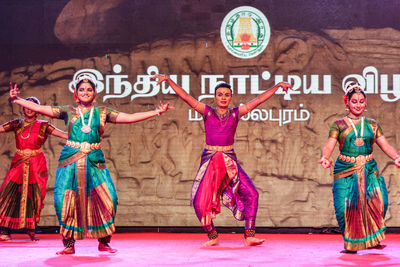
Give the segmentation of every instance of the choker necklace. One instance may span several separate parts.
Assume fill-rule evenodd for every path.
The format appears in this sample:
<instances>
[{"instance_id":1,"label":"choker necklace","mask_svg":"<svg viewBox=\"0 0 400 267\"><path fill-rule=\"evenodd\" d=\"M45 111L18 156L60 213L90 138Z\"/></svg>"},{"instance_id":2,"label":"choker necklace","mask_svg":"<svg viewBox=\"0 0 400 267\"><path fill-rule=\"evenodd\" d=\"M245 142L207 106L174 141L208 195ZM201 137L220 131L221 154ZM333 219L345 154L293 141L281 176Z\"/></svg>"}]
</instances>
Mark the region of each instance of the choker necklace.
<instances>
[{"instance_id":1,"label":"choker necklace","mask_svg":"<svg viewBox=\"0 0 400 267\"><path fill-rule=\"evenodd\" d=\"M220 114L216 109L215 112L216 113L218 118L220 122L220 126L222 126L222 127L226 125L228 121L230 116L229 117L230 112L228 109L224 114Z\"/></svg>"},{"instance_id":2,"label":"choker necklace","mask_svg":"<svg viewBox=\"0 0 400 267\"><path fill-rule=\"evenodd\" d=\"M83 114L79 106L78 108L80 115L82 124L81 131L84 133L89 133L91 130L90 125L92 120L94 107L92 107L90 112L88 124L86 126L85 124Z\"/></svg>"},{"instance_id":3,"label":"choker necklace","mask_svg":"<svg viewBox=\"0 0 400 267\"><path fill-rule=\"evenodd\" d=\"M23 121L28 124L24 127L23 126L23 130L21 131L20 137L23 139L28 139L30 137L33 126L33 125L36 120L32 121L33 122L28 122L25 120ZM25 138L22 134L22 132L28 125L30 125L30 129L28 134Z\"/></svg>"},{"instance_id":4,"label":"choker necklace","mask_svg":"<svg viewBox=\"0 0 400 267\"><path fill-rule=\"evenodd\" d=\"M349 116L348 118L351 124L355 134L356 140L354 142L355 145L358 146L363 146L364 144L363 138L364 128L364 119L365 118L361 117L361 124L360 137L358 137L358 133L356 128L351 118Z\"/></svg>"}]
</instances>

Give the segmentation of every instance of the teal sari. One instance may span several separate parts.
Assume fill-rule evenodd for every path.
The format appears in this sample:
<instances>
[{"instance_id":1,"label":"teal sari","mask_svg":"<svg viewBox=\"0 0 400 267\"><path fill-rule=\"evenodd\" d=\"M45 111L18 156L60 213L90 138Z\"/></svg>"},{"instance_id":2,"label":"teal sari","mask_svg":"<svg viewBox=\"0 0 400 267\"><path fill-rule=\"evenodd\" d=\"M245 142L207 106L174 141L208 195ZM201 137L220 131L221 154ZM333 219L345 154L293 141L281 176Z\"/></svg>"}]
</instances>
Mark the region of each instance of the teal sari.
<instances>
[{"instance_id":1,"label":"teal sari","mask_svg":"<svg viewBox=\"0 0 400 267\"><path fill-rule=\"evenodd\" d=\"M56 117L65 121L68 131L68 140L61 153L59 160L59 165L56 174L54 194L54 203L57 215L60 225L60 233L66 238L83 239L84 237L97 238L101 238L112 234L115 230L114 219L115 219L117 203L117 194L108 169L105 166L105 160L103 152L100 147L101 138L103 133L106 122L115 122L118 112L104 107L94 107L92 120L90 126L91 130L88 134L81 131L82 123L78 110L70 106L63 107L53 107L53 112ZM89 123L90 111L83 114L85 124ZM91 144L91 148L88 149L78 145L84 142Z\"/></svg>"},{"instance_id":2,"label":"teal sari","mask_svg":"<svg viewBox=\"0 0 400 267\"><path fill-rule=\"evenodd\" d=\"M372 119L364 118L364 127L363 144L359 144L355 143L356 135L347 117L335 122L331 127L329 136L337 139L340 147L340 154L335 163L334 172L333 194L336 217L342 234L344 239L344 249L354 251L374 247L378 245L380 241L384 239L386 227L384 218L388 205L388 195L384 179L379 173L377 164L372 155L373 145L378 137L383 135L382 131L379 125ZM359 136L361 131L361 120L355 127Z\"/></svg>"}]
</instances>

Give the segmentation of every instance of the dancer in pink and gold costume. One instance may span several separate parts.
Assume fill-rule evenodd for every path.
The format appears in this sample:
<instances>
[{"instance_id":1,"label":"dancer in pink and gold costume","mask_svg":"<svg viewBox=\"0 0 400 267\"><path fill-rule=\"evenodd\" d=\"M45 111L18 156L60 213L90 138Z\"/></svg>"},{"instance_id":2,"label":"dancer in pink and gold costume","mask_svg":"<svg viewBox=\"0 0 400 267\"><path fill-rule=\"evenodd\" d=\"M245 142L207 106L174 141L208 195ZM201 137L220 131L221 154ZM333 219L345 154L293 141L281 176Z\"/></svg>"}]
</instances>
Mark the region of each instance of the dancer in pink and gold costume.
<instances>
[{"instance_id":1,"label":"dancer in pink and gold costume","mask_svg":"<svg viewBox=\"0 0 400 267\"><path fill-rule=\"evenodd\" d=\"M215 87L215 100L217 107L213 108L198 101L189 95L168 77L161 75L157 75L152 78L158 80L158 84L166 81L176 93L192 108L203 116L206 138L206 144L201 159L201 163L193 184L191 195L191 203L194 207L196 214L208 236L210 240L203 245L206 246L219 245L218 234L212 221L220 211L220 201L221 197L224 205L230 209L237 220L245 220L245 245L252 246L262 244L264 239L255 238L255 223L258 206L258 193L253 183L238 162L233 148L235 131L240 118L270 98L281 87L286 93L291 84L281 82L248 103L234 108L229 108L232 96L230 84L222 83Z\"/></svg>"},{"instance_id":2,"label":"dancer in pink and gold costume","mask_svg":"<svg viewBox=\"0 0 400 267\"><path fill-rule=\"evenodd\" d=\"M67 133L59 130L52 125L48 121L37 120L38 113L23 107L24 119L14 119L0 126L0 133L14 131L17 150L11 163L10 169L7 173L0 190L0 241L7 241L11 239L10 233L12 229L27 229L27 232L32 241L40 240L35 236L35 228L40 219L40 214L43 207L46 193L46 187L48 176L47 162L41 147L47 139L50 134L67 140ZM24 101L40 104L39 100L35 97L28 97Z\"/></svg>"},{"instance_id":3,"label":"dancer in pink and gold costume","mask_svg":"<svg viewBox=\"0 0 400 267\"><path fill-rule=\"evenodd\" d=\"M384 179L379 172L377 164L372 154L374 142L394 161L396 166L400 168L400 157L384 136L381 128L375 120L363 116L367 103L367 99L363 89L358 83L351 83L347 86L343 101L348 111L348 115L334 122L330 129L328 140L322 151L321 165L326 169L330 168L333 163L329 159L338 142L340 153L335 163L334 170L333 197L336 216L344 241L344 253L355 253L359 250L371 248L382 248L380 243L385 237L386 224L384 219L388 205L388 195Z\"/></svg>"}]
</instances>

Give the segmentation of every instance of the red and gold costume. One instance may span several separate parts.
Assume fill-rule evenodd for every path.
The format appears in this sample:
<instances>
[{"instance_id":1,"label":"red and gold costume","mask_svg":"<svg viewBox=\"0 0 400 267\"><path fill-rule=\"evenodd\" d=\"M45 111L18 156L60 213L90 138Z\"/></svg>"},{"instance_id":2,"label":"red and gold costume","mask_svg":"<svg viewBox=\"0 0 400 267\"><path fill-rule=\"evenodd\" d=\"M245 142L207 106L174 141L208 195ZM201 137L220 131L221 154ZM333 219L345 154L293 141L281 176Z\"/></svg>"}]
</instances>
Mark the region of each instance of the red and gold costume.
<instances>
[{"instance_id":1,"label":"red and gold costume","mask_svg":"<svg viewBox=\"0 0 400 267\"><path fill-rule=\"evenodd\" d=\"M23 119L15 119L2 125L6 132L14 130L17 150L11 163L11 167L6 176L0 189L0 227L11 229L35 229L36 224L39 223L41 211L44 205L43 202L45 198L48 175L47 162L44 154L41 148L48 136L55 129L49 122L36 120L29 124L25 124Z\"/></svg>"}]
</instances>

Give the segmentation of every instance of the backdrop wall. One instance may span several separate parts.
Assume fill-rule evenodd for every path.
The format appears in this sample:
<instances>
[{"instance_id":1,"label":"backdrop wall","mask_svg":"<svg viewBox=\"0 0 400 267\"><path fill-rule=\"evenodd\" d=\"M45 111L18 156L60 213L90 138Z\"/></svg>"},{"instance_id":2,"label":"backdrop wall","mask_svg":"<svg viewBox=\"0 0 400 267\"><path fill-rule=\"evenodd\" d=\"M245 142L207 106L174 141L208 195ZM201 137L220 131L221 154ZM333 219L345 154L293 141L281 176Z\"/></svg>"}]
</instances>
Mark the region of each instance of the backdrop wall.
<instances>
[{"instance_id":1,"label":"backdrop wall","mask_svg":"<svg viewBox=\"0 0 400 267\"><path fill-rule=\"evenodd\" d=\"M237 130L235 148L240 163L252 179L260 194L257 226L294 227L313 227L336 226L331 189L333 180L332 171L325 171L318 163L320 152L328 136L329 125L346 114L342 101L343 83L351 79L359 80L368 90L368 116L377 120L390 143L398 149L400 81L399 57L400 53L400 32L398 28L398 4L394 1L353 2L353 8L346 7L339 1L285 1L125 1L42 1L23 22L18 19L18 14L2 22L3 33L14 32L8 41L1 41L3 57L0 74L0 110L2 123L22 115L20 108L8 102L8 81L19 83L23 97L34 95L47 105L66 105L74 103L69 83L77 72L87 68L101 79L97 103L125 112L138 112L153 109L160 100L169 102L177 108L151 120L129 125L107 125L102 143L107 163L118 192L119 201L117 220L118 226L199 226L193 210L189 205L191 184L200 162L200 157L204 144L204 126L194 112L168 88L156 86L148 77L157 72L172 75L190 94L212 106L211 94L216 82L223 80L232 83L234 92L232 107L245 103L280 80L289 80L295 89L289 96L279 92L240 122ZM266 49L257 57L242 59L231 55L222 44L220 30L223 19L230 11L240 6L251 6L260 10L269 21L271 36ZM400 190L399 171L376 145L374 154L388 187L390 204L387 219L388 226L400 226ZM64 142L51 136L44 146L50 172L46 199L40 225L58 225L53 205L54 179L58 157ZM0 136L0 177L4 178L16 149L13 134L7 133ZM241 226L225 208L215 222L219 226ZM2 13L23 12L30 5L5 4L1 3ZM64 121L50 120L56 126L65 130ZM339 154L336 148L333 159Z\"/></svg>"}]
</instances>

